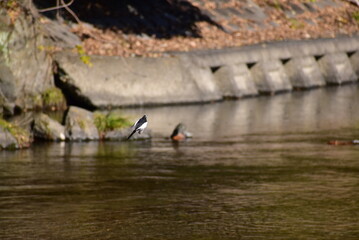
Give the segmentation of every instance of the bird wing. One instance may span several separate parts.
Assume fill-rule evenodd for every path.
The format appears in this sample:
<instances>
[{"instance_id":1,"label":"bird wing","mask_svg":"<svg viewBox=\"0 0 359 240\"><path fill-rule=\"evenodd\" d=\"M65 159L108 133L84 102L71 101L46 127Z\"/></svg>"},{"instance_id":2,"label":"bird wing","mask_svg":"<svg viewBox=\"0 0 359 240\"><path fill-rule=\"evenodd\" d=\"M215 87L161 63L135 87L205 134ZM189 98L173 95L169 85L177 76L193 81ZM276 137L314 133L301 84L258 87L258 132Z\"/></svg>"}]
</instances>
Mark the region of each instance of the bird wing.
<instances>
[{"instance_id":1,"label":"bird wing","mask_svg":"<svg viewBox=\"0 0 359 240\"><path fill-rule=\"evenodd\" d=\"M144 116L138 120L135 124L135 129L137 129L143 125L143 124L147 123L147 121L146 116Z\"/></svg>"}]
</instances>

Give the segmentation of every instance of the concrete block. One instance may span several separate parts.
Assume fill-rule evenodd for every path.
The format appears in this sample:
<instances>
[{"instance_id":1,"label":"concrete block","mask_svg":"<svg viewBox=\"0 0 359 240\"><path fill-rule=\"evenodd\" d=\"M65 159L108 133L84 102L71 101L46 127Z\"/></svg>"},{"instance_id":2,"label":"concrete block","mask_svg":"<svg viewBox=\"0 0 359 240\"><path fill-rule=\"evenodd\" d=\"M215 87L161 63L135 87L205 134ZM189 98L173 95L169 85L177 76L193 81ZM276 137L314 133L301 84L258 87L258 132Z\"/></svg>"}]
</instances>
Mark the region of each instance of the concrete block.
<instances>
[{"instance_id":1,"label":"concrete block","mask_svg":"<svg viewBox=\"0 0 359 240\"><path fill-rule=\"evenodd\" d=\"M290 80L293 87L303 89L317 87L325 85L326 83L320 70L319 66L314 57L307 56L309 57L298 57L291 59L286 63L284 65L287 74Z\"/></svg>"},{"instance_id":2,"label":"concrete block","mask_svg":"<svg viewBox=\"0 0 359 240\"><path fill-rule=\"evenodd\" d=\"M219 87L220 92L224 98L238 98L242 97L258 95L258 91L256 87L252 76L246 64L238 64L236 65L231 65L223 66L214 72L215 79Z\"/></svg>"},{"instance_id":3,"label":"concrete block","mask_svg":"<svg viewBox=\"0 0 359 240\"><path fill-rule=\"evenodd\" d=\"M280 60L273 60L267 61L261 61L257 63L250 69L254 79L256 85L259 92L269 94L274 94L278 92L288 91L292 91L292 86L288 77Z\"/></svg>"},{"instance_id":4,"label":"concrete block","mask_svg":"<svg viewBox=\"0 0 359 240\"><path fill-rule=\"evenodd\" d=\"M86 65L75 55L63 53L55 56L60 69L63 73L58 81L58 85L63 89L65 93L73 99L85 99L92 106L97 107L153 105L177 103L188 103L220 100L221 96L215 83L209 67L204 67L198 66L188 57L134 58L128 58L104 56L91 56L92 68Z\"/></svg>"},{"instance_id":5,"label":"concrete block","mask_svg":"<svg viewBox=\"0 0 359 240\"><path fill-rule=\"evenodd\" d=\"M180 88L187 86L193 86L190 88L187 87L187 91L191 92L196 95L190 96L196 100L193 102L205 102L221 100L222 98L220 92L210 68L211 67L201 66L189 56L182 55L179 59L179 63L181 71L181 74L177 77L181 77L182 81L173 86L172 90L176 96L176 92ZM170 74L172 70L168 70ZM180 101L174 100L178 102Z\"/></svg>"},{"instance_id":6,"label":"concrete block","mask_svg":"<svg viewBox=\"0 0 359 240\"><path fill-rule=\"evenodd\" d=\"M332 39L314 39L302 40L282 41L244 46L236 48L215 49L192 51L188 53L176 53L180 55L182 54L191 55L202 66L220 66L241 63L252 63L260 61L269 61L272 59L288 59L296 57L315 56L322 56L326 54L340 52L351 52L359 50L359 36L350 36L344 37L345 36Z\"/></svg>"},{"instance_id":7,"label":"concrete block","mask_svg":"<svg viewBox=\"0 0 359 240\"><path fill-rule=\"evenodd\" d=\"M351 64L352 67L354 71L357 75L358 77L359 75L359 51L356 52L349 57Z\"/></svg>"},{"instance_id":8,"label":"concrete block","mask_svg":"<svg viewBox=\"0 0 359 240\"><path fill-rule=\"evenodd\" d=\"M338 53L340 52L336 53L327 54L323 57L318 60L318 63L323 74L325 81L329 84L340 84L348 82L357 81L358 78L352 67L352 66L346 53Z\"/></svg>"}]
</instances>

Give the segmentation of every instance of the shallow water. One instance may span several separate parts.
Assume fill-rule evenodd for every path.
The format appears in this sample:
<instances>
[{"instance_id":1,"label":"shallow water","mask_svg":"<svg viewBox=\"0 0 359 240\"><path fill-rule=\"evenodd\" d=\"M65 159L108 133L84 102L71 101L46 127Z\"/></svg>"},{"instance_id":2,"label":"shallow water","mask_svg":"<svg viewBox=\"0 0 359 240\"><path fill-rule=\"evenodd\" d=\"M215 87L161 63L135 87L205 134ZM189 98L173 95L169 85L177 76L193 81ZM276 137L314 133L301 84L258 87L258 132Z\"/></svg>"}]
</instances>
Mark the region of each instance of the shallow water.
<instances>
[{"instance_id":1,"label":"shallow water","mask_svg":"<svg viewBox=\"0 0 359 240\"><path fill-rule=\"evenodd\" d=\"M135 119L146 112L154 138L150 141L138 142L105 142L36 144L30 149L12 152L0 151L0 239L359 239L359 146L332 146L325 143L331 139L351 140L359 137L359 89L356 85L301 92L202 105L121 110ZM194 139L178 144L172 144L167 138L178 122L183 122L194 135Z\"/></svg>"}]
</instances>

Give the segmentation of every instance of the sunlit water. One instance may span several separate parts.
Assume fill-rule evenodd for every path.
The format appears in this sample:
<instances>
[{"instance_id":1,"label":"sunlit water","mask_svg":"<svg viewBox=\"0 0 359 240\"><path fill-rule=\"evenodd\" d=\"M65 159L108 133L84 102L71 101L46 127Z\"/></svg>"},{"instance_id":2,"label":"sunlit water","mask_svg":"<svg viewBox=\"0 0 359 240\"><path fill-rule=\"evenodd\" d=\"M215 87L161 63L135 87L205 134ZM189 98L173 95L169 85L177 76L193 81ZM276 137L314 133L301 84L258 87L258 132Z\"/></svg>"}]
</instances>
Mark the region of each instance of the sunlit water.
<instances>
[{"instance_id":1,"label":"sunlit water","mask_svg":"<svg viewBox=\"0 0 359 240\"><path fill-rule=\"evenodd\" d=\"M0 151L0 239L218 239L359 239L359 146L329 146L326 141L335 139L350 140L359 138L359 89L356 84L342 87L331 88L203 105L166 107L141 109L126 109L121 111L134 119L147 113L153 140L143 142L101 142L36 144L30 149L12 152ZM190 141L174 144L166 138L178 122L183 122L195 137Z\"/></svg>"}]
</instances>

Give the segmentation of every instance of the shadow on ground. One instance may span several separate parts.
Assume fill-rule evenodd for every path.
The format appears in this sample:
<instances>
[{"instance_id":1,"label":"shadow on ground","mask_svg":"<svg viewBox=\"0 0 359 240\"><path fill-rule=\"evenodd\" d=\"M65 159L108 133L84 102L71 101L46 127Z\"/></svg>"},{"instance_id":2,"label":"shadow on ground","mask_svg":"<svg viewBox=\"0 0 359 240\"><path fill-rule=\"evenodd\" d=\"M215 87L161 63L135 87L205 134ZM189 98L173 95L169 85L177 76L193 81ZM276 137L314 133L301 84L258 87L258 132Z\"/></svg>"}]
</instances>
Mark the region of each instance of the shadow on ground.
<instances>
[{"instance_id":1,"label":"shadow on ground","mask_svg":"<svg viewBox=\"0 0 359 240\"><path fill-rule=\"evenodd\" d=\"M184 0L120 0L93 1L81 0L74 0L74 2L69 6L81 21L87 22L103 29L118 29L125 33L131 33L140 35L145 34L152 37L161 38L170 38L174 36L178 36L201 37L199 30L196 25L196 22L203 21L222 29L220 25L215 22L209 17L200 11L201 10L189 2ZM74 19L65 8L58 11L54 10L43 13L50 18L56 18L57 12L62 17L68 20L74 21ZM56 6L56 0L34 0L35 5L40 9Z\"/></svg>"}]
</instances>

